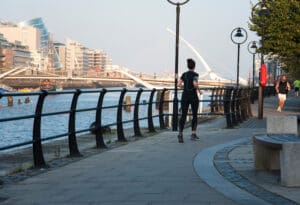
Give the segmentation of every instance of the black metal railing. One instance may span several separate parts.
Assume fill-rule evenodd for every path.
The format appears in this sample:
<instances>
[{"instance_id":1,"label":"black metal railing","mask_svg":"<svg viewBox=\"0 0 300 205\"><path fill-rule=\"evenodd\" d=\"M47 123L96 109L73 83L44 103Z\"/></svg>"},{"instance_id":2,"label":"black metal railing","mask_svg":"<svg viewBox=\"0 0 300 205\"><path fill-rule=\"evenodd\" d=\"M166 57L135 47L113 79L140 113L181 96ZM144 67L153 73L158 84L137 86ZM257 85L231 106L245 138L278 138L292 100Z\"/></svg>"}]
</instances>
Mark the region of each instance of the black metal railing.
<instances>
[{"instance_id":1,"label":"black metal railing","mask_svg":"<svg viewBox=\"0 0 300 205\"><path fill-rule=\"evenodd\" d=\"M266 86L265 88L264 86L263 93L263 97L267 97L274 96L276 93L275 87L273 86ZM255 88L251 88L251 103L254 103L254 101L258 100L258 87L253 87Z\"/></svg>"},{"instance_id":2,"label":"black metal railing","mask_svg":"<svg viewBox=\"0 0 300 205\"><path fill-rule=\"evenodd\" d=\"M78 148L77 139L78 134L93 131L95 134L96 148L106 148L103 135L102 127L116 126L117 136L117 140L121 142L127 141L124 132L124 125L128 123L133 123L134 136L141 137L142 133L140 123L143 120L147 120L147 126L148 132L157 132L154 123L154 118L157 118L159 129L166 129L168 126L165 119L172 116L171 109L164 108L171 106L173 102L171 96L167 96L166 93L170 94L174 90L170 89L155 89L151 90L141 89L135 89L135 90L123 88L122 90L97 89L83 90L82 89L62 91L58 92L52 91L46 91L27 93L4 93L0 94L0 99L4 97L36 96L37 100L34 114L12 117L0 118L0 124L5 122L14 121L19 121L29 119L33 119L32 140L27 141L0 147L0 151L6 150L26 145L32 145L34 167L40 167L47 166L43 155L42 142L68 136L69 154L72 157L82 156ZM222 115L226 116L227 127L230 128L247 119L251 116L250 99L250 88L241 88L237 89L232 87L221 88L202 88L201 90L206 94L206 98L200 99L200 103L205 104L206 109L197 115L199 116ZM56 116L59 115L68 115L68 131L53 136L43 137L41 133L42 119L47 116ZM53 95L72 95L70 109L66 110L50 112L43 112L43 106L47 97ZM82 129L76 128L76 114L90 112L94 112L95 120L93 126ZM99 94L96 107L84 108L78 108L79 97L83 94L89 93ZM116 122L105 124L102 122L103 116L103 111L109 109L117 109ZM120 92L118 104L105 106L103 104L105 97L108 93L115 93ZM133 118L128 120L124 120L123 111L126 106L134 107L133 114ZM125 95L129 93L136 93L134 104L124 104ZM141 117L139 111L139 105L147 106L147 117ZM141 102L141 94L149 92L149 99L145 102ZM153 105L157 105L158 114L153 112ZM154 98L156 93L156 101Z\"/></svg>"}]
</instances>

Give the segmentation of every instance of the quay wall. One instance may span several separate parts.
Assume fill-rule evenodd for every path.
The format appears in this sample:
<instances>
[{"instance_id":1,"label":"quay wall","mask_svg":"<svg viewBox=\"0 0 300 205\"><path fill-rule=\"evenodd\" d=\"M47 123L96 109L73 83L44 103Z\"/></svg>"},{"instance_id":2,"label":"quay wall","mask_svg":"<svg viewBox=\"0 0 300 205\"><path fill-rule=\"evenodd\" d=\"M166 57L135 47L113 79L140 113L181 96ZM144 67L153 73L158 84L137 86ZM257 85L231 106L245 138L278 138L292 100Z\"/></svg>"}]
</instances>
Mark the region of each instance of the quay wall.
<instances>
[{"instance_id":1,"label":"quay wall","mask_svg":"<svg viewBox=\"0 0 300 205\"><path fill-rule=\"evenodd\" d=\"M86 88L92 88L111 87L122 87L126 86L126 84L121 82L113 82L115 81L109 82L97 82L82 80L56 80L55 82L57 86L58 87L66 89ZM17 80L9 79L5 79L0 81L0 83L7 85L15 89L26 88L39 88L40 86L40 80L34 79L27 79Z\"/></svg>"}]
</instances>

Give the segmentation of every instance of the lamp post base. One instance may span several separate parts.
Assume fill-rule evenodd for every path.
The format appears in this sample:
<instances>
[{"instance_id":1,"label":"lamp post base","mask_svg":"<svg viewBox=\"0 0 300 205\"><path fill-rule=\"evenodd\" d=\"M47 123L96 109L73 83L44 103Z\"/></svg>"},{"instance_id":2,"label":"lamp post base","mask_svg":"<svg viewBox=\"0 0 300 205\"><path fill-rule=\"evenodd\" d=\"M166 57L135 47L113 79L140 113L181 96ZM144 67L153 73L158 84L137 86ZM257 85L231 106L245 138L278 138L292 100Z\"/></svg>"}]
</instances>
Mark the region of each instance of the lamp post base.
<instances>
[{"instance_id":1,"label":"lamp post base","mask_svg":"<svg viewBox=\"0 0 300 205\"><path fill-rule=\"evenodd\" d=\"M263 88L260 84L258 92L258 119L263 119Z\"/></svg>"}]
</instances>

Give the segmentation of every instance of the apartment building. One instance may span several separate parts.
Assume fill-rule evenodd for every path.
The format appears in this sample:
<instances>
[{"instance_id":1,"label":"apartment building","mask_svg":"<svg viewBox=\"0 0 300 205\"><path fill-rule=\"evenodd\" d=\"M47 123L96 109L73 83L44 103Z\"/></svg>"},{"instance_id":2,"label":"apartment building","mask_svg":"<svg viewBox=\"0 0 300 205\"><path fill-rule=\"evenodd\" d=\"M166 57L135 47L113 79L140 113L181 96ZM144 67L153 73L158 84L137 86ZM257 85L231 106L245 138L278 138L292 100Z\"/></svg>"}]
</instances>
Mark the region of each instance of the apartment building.
<instances>
[{"instance_id":1,"label":"apartment building","mask_svg":"<svg viewBox=\"0 0 300 205\"><path fill-rule=\"evenodd\" d=\"M21 42L17 41L14 41L16 42L11 44L11 48L13 52L13 61L14 67L18 67L22 68L31 66L31 60L32 62L31 53L29 50L29 47L27 46L22 45Z\"/></svg>"},{"instance_id":2,"label":"apartment building","mask_svg":"<svg viewBox=\"0 0 300 205\"><path fill-rule=\"evenodd\" d=\"M24 68L24 67L28 67L32 62L31 53L28 46L24 46L20 41L9 42L4 36L4 35L0 33L0 50L2 55L4 55L3 61L1 64L1 70L3 71L17 67Z\"/></svg>"},{"instance_id":3,"label":"apartment building","mask_svg":"<svg viewBox=\"0 0 300 205\"><path fill-rule=\"evenodd\" d=\"M70 39L67 39L66 50L66 58L65 65L68 75L77 76L79 76L84 72L88 71L89 67L89 50L78 42Z\"/></svg>"},{"instance_id":4,"label":"apartment building","mask_svg":"<svg viewBox=\"0 0 300 205\"><path fill-rule=\"evenodd\" d=\"M21 67L28 66L32 66L36 69L42 69L41 61L42 61L40 49L41 47L41 31L34 27L27 25L20 26L13 23L5 22L0 23L0 31L9 43L10 44L9 49L5 50L6 67L11 69L17 66Z\"/></svg>"},{"instance_id":5,"label":"apartment building","mask_svg":"<svg viewBox=\"0 0 300 205\"><path fill-rule=\"evenodd\" d=\"M40 31L36 28L30 26L26 26L20 27L16 25L8 24L0 24L0 33L2 33L5 38L10 42L14 42L16 41L21 42L22 45L26 45L31 50L39 50L41 46L41 42L40 41L41 35Z\"/></svg>"},{"instance_id":6,"label":"apartment building","mask_svg":"<svg viewBox=\"0 0 300 205\"><path fill-rule=\"evenodd\" d=\"M104 51L96 49L97 50L89 50L89 68L91 69L95 69L99 70L104 71L105 67L112 64L112 60L109 57Z\"/></svg>"}]
</instances>

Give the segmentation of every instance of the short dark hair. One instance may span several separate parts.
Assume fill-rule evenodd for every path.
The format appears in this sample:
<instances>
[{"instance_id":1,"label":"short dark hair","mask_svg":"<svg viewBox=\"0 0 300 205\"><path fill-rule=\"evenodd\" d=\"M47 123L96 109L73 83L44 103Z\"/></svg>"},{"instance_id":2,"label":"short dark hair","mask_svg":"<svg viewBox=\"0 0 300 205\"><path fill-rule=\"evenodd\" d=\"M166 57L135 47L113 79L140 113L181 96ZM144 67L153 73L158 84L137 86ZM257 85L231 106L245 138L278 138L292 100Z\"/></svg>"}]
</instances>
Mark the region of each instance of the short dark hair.
<instances>
[{"instance_id":1,"label":"short dark hair","mask_svg":"<svg viewBox=\"0 0 300 205\"><path fill-rule=\"evenodd\" d=\"M191 59L187 59L187 67L190 69L194 69L196 64L194 60L190 58Z\"/></svg>"}]
</instances>

